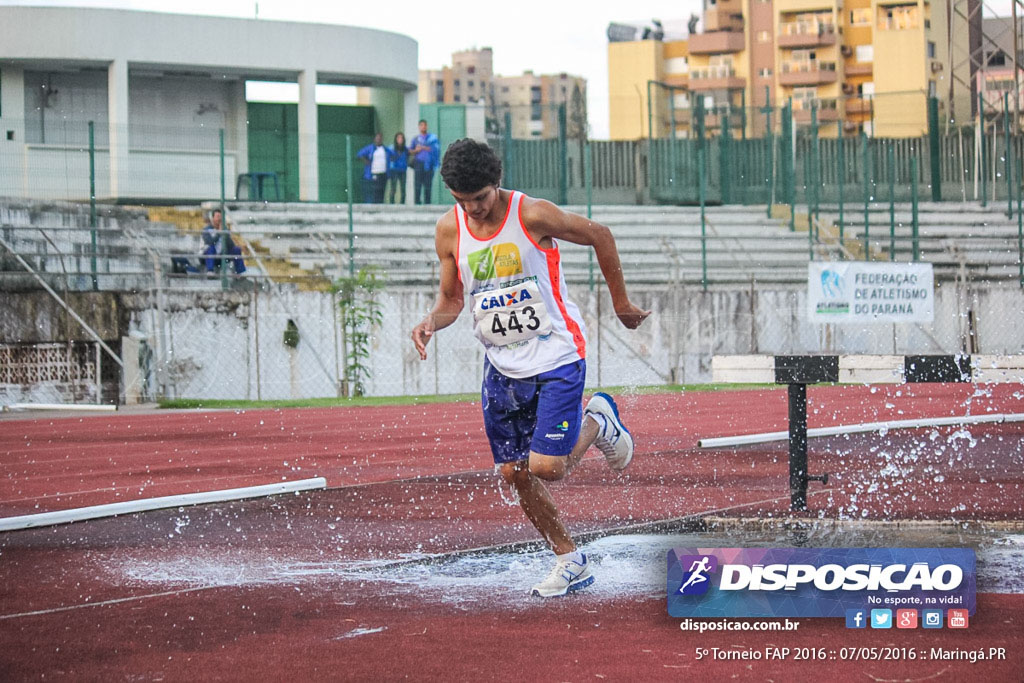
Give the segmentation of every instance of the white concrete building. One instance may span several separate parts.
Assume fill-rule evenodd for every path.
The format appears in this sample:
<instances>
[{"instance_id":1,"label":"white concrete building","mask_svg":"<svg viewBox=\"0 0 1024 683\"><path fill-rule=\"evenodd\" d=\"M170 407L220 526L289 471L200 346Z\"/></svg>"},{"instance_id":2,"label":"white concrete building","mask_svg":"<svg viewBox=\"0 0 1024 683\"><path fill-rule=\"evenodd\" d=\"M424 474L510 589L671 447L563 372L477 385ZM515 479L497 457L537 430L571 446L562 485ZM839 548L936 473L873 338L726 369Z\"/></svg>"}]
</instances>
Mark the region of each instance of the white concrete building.
<instances>
[{"instance_id":1,"label":"white concrete building","mask_svg":"<svg viewBox=\"0 0 1024 683\"><path fill-rule=\"evenodd\" d=\"M211 197L220 180L220 129L225 131L227 194L232 195L237 174L248 171L250 155L245 81L293 81L299 88L297 123L299 200L318 201L322 168L315 89L316 84L353 85L368 90L377 131L417 130L417 42L406 36L377 30L333 25L99 9L23 7L0 7L0 195L47 199L84 199L81 178L89 178L88 121L94 121L98 199Z\"/></svg>"}]
</instances>

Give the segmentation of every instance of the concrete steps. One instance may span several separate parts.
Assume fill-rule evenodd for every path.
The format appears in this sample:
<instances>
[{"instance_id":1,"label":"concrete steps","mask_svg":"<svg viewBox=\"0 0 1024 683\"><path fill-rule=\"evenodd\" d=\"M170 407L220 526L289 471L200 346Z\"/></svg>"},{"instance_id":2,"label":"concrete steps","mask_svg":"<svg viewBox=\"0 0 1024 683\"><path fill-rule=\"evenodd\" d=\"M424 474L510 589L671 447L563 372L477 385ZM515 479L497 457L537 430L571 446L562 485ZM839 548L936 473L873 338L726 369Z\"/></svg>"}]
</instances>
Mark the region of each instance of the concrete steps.
<instances>
[{"instance_id":1,"label":"concrete steps","mask_svg":"<svg viewBox=\"0 0 1024 683\"><path fill-rule=\"evenodd\" d=\"M261 245L271 257L289 260L312 276L336 277L347 274L349 242L351 238L357 266L374 265L384 269L393 281L419 283L436 278L434 243L435 223L447 207L407 207L354 205L351 235L349 231L347 206L287 204L236 204L229 208L234 231ZM699 207L599 207L593 209L593 219L610 226L615 236L624 270L629 280L701 279L701 229ZM763 209L730 206L708 208L706 231L707 267L711 278L749 280L752 273L778 282L806 279L807 239L791 232L777 219L766 218ZM590 280L589 250L571 244L561 244L567 280L578 282ZM583 212L586 207L568 207Z\"/></svg>"}]
</instances>

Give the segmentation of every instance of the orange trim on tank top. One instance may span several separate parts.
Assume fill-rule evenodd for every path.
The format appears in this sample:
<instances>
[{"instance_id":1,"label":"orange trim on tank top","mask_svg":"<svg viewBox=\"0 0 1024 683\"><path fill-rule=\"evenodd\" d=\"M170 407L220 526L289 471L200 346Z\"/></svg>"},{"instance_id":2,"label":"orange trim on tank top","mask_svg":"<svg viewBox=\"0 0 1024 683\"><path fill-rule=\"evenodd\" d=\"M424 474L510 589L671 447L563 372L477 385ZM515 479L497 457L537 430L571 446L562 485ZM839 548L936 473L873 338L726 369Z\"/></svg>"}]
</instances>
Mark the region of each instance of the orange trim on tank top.
<instances>
[{"instance_id":1,"label":"orange trim on tank top","mask_svg":"<svg viewBox=\"0 0 1024 683\"><path fill-rule=\"evenodd\" d=\"M460 284L465 285L461 276L461 225L459 217L459 207L456 205L454 213L457 225L457 241L455 258L456 256L456 271Z\"/></svg>"},{"instance_id":2,"label":"orange trim on tank top","mask_svg":"<svg viewBox=\"0 0 1024 683\"><path fill-rule=\"evenodd\" d=\"M559 274L560 254L557 247L557 242L552 238L552 248L541 247L528 231L522 218L523 197L520 197L517 216L521 229L531 243L545 255L547 261L549 281L552 294L568 330L574 341L579 357L585 360L585 339L577 321L568 314L564 301L561 295Z\"/></svg>"},{"instance_id":3,"label":"orange trim on tank top","mask_svg":"<svg viewBox=\"0 0 1024 683\"><path fill-rule=\"evenodd\" d=\"M566 326L574 341L580 359L585 359L585 339L578 324L568 313L561 295L559 274L560 254L556 248L548 250L542 250L545 254L547 259L548 273L552 295L562 316Z\"/></svg>"},{"instance_id":4,"label":"orange trim on tank top","mask_svg":"<svg viewBox=\"0 0 1024 683\"><path fill-rule=\"evenodd\" d=\"M467 233L475 240L481 242L489 242L498 236L503 230L510 214L512 204L515 197L516 191L510 191L510 196L504 217L503 218L499 228L494 234L486 238L477 237L473 232L469 224L469 217L466 213L466 223Z\"/></svg>"}]
</instances>

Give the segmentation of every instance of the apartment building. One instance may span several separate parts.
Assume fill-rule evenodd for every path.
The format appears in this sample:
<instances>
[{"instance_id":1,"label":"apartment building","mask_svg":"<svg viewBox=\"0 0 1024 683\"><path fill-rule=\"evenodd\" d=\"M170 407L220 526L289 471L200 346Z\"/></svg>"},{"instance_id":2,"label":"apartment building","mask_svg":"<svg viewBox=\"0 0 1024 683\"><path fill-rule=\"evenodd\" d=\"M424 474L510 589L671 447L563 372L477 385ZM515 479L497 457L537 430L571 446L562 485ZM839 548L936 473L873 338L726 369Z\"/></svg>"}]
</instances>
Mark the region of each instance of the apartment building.
<instances>
[{"instance_id":1,"label":"apartment building","mask_svg":"<svg viewBox=\"0 0 1024 683\"><path fill-rule=\"evenodd\" d=\"M460 51L452 53L452 64L439 70L419 70L419 103L442 103L451 104L485 102L490 99L493 83L493 48L485 48Z\"/></svg>"},{"instance_id":2,"label":"apartment building","mask_svg":"<svg viewBox=\"0 0 1024 683\"><path fill-rule=\"evenodd\" d=\"M654 40L609 43L610 125L612 139L634 139L646 134L690 136L689 113L671 111L700 96L708 113L705 124L713 132L725 122L750 136L762 136L769 121L778 126L778 109L791 100L797 125L808 124L815 115L823 135L866 133L885 137L910 137L923 134L928 128L927 97L937 96L945 120L969 122L976 109L977 78L980 60L971 58L981 35L980 0L950 0L934 9L928 0L705 0L702 31L692 33L687 40L656 45ZM653 86L649 113L646 108L648 80L663 84ZM636 105L637 91L645 98L642 107ZM768 117L766 105L775 115Z\"/></svg>"},{"instance_id":3,"label":"apartment building","mask_svg":"<svg viewBox=\"0 0 1024 683\"><path fill-rule=\"evenodd\" d=\"M567 112L567 132L570 137L578 137L586 133L586 82L584 78L564 73L554 74L535 74L530 70L518 76L495 76L493 70L493 52L491 48L467 50L453 53L451 66L446 66L439 70L420 70L419 95L420 103L485 103L491 131L503 126L506 112L510 115L513 138L556 138L559 134L559 106L565 104Z\"/></svg>"},{"instance_id":4,"label":"apartment building","mask_svg":"<svg viewBox=\"0 0 1024 683\"><path fill-rule=\"evenodd\" d=\"M1011 17L993 17L984 19L985 40L984 47L984 69L977 74L978 90L982 95L986 112L989 118L997 117L1005 106L1009 106L1017 116L1024 112L1024 94L1019 86L1024 85L1024 74L1014 78L1014 38L1013 21ZM1017 68L1024 64L1024 43L1021 39L1022 21L1018 19L1017 42Z\"/></svg>"}]
</instances>

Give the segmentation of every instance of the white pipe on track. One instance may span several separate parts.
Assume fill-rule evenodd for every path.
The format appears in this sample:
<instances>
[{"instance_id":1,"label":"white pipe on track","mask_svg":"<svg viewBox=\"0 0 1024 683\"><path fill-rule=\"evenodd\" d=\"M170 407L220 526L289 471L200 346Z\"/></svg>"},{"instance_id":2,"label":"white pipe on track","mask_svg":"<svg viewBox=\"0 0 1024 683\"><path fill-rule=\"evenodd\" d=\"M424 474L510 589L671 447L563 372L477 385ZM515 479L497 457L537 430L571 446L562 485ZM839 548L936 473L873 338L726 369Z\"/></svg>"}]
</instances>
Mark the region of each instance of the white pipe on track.
<instances>
[{"instance_id":1,"label":"white pipe on track","mask_svg":"<svg viewBox=\"0 0 1024 683\"><path fill-rule=\"evenodd\" d=\"M150 498L50 512L0 518L0 531L9 531L61 524L146 511L192 505L232 501L326 488L326 480L322 477L301 480L280 482L272 484Z\"/></svg>"},{"instance_id":2,"label":"white pipe on track","mask_svg":"<svg viewBox=\"0 0 1024 683\"><path fill-rule=\"evenodd\" d=\"M861 433L892 429L917 428L989 423L1024 422L1024 414L995 414L980 416L959 416L865 423L808 429L807 437L835 436L844 434ZM726 447L789 440L789 431L779 431L733 436L707 438L698 440L698 446L702 448Z\"/></svg>"},{"instance_id":3,"label":"white pipe on track","mask_svg":"<svg viewBox=\"0 0 1024 683\"><path fill-rule=\"evenodd\" d=\"M117 410L117 406L112 404L73 404L41 403L15 403L5 407L8 410L65 410L72 411L113 412Z\"/></svg>"}]
</instances>

